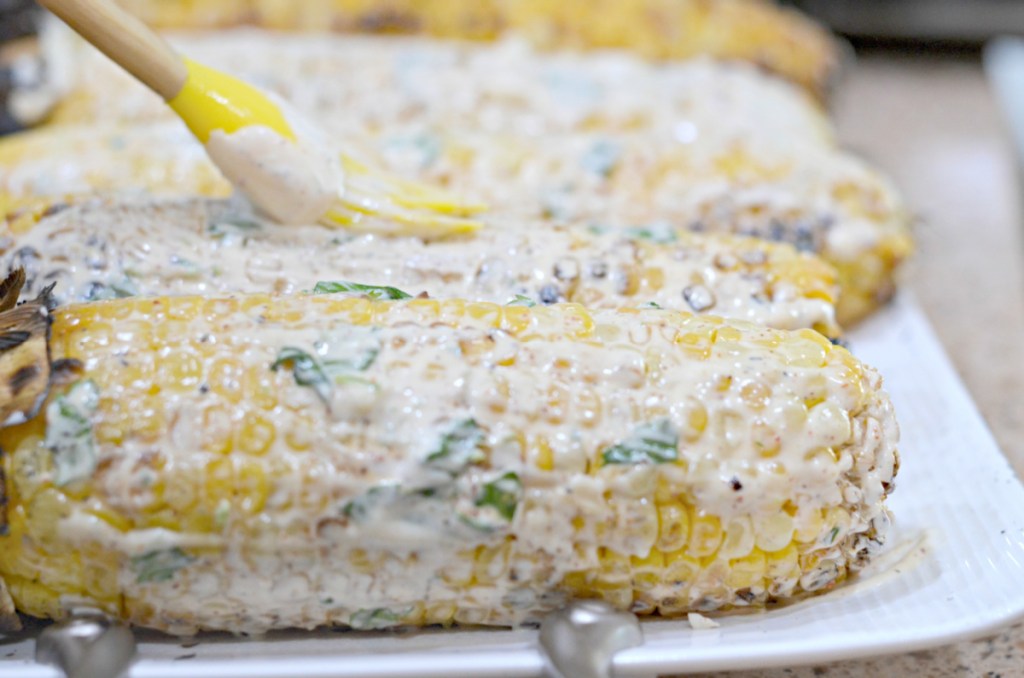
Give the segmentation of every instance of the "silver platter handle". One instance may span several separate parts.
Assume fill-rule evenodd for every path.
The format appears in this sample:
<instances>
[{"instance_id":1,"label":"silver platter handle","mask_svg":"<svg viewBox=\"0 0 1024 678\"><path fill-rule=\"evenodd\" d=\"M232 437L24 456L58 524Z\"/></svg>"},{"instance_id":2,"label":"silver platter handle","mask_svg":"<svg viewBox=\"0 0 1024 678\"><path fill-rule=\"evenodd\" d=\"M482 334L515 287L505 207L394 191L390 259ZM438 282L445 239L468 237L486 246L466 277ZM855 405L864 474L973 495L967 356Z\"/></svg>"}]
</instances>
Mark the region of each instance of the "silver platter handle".
<instances>
[{"instance_id":1,"label":"silver platter handle","mask_svg":"<svg viewBox=\"0 0 1024 678\"><path fill-rule=\"evenodd\" d=\"M635 615L618 611L602 601L590 600L572 602L568 607L548 615L541 624L539 639L541 651L546 660L546 678L613 678L613 656L622 650L643 645L643 636L639 621Z\"/></svg>"},{"instance_id":2,"label":"silver platter handle","mask_svg":"<svg viewBox=\"0 0 1024 678\"><path fill-rule=\"evenodd\" d=\"M54 666L61 670L67 678L119 678L125 675L136 657L137 650L133 635L127 627L113 622L104 614L94 611L75 611L68 619L54 624L44 629L37 640L35 657L37 662Z\"/></svg>"}]
</instances>

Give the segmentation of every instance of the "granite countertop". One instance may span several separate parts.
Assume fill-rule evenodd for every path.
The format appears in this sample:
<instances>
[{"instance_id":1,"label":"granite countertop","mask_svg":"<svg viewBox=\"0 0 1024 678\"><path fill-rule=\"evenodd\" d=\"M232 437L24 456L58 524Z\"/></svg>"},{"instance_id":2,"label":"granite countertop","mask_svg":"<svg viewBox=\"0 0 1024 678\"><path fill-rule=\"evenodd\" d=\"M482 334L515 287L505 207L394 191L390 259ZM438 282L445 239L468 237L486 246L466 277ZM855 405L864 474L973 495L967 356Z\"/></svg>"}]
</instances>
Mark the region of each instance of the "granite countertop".
<instances>
[{"instance_id":1,"label":"granite countertop","mask_svg":"<svg viewBox=\"0 0 1024 678\"><path fill-rule=\"evenodd\" d=\"M917 295L948 353L1017 473L1024 478L1024 225L1021 218L1020 188L1024 185L1001 114L987 85L980 64L971 60L878 55L863 57L844 85L835 110L843 142L889 171L922 221L917 230L919 251L906 272L905 286ZM1007 678L1024 674L1024 623L1001 630L988 639L961 643L929 651L817 666L729 673L736 678L832 677L839 678L982 676Z\"/></svg>"}]
</instances>

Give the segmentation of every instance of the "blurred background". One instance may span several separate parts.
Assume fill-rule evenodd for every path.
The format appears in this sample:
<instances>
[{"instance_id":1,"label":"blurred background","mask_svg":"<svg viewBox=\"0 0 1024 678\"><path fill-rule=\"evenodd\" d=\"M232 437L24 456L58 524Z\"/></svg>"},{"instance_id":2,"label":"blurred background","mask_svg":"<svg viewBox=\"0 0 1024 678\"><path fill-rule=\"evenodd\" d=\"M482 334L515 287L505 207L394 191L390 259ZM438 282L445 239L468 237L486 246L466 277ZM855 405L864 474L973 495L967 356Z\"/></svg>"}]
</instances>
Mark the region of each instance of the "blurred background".
<instances>
[{"instance_id":1,"label":"blurred background","mask_svg":"<svg viewBox=\"0 0 1024 678\"><path fill-rule=\"evenodd\" d=\"M995 35L1014 33L1024 35L1024 2L1020 0L796 0L790 3L817 17L838 32L859 41L911 41L940 42L967 45L984 41Z\"/></svg>"}]
</instances>

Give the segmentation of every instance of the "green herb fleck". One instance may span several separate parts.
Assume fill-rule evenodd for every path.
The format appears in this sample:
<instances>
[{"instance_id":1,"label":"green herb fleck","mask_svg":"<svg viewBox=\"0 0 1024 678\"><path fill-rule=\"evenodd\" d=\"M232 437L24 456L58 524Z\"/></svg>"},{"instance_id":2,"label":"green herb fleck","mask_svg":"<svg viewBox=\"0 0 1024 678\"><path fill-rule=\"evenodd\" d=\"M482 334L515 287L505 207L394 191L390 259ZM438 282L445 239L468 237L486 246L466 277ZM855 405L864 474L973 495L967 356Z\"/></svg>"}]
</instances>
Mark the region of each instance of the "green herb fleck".
<instances>
[{"instance_id":1,"label":"green herb fleck","mask_svg":"<svg viewBox=\"0 0 1024 678\"><path fill-rule=\"evenodd\" d=\"M633 239L644 240L659 244L667 244L677 242L678 236L676 229L670 224L662 222L657 222L644 226L627 228L626 232L629 237Z\"/></svg>"},{"instance_id":2,"label":"green herb fleck","mask_svg":"<svg viewBox=\"0 0 1024 678\"><path fill-rule=\"evenodd\" d=\"M380 352L380 345L368 348L353 359L328 359L324 360L323 365L324 369L333 376L339 371L343 373L351 370L360 371L365 371L374 363ZM336 376L343 377L347 375L342 374ZM352 377L351 381L357 380Z\"/></svg>"},{"instance_id":3,"label":"green herb fleck","mask_svg":"<svg viewBox=\"0 0 1024 678\"><path fill-rule=\"evenodd\" d=\"M189 259L175 255L170 256L170 264L175 267L181 270L181 274L184 278L191 279L202 277L202 271L199 265L195 262Z\"/></svg>"},{"instance_id":4,"label":"green herb fleck","mask_svg":"<svg viewBox=\"0 0 1024 678\"><path fill-rule=\"evenodd\" d=\"M582 166L588 171L602 178L607 178L612 174L622 155L622 150L619 145L607 140L599 140L588 149L581 159Z\"/></svg>"},{"instance_id":5,"label":"green herb fleck","mask_svg":"<svg viewBox=\"0 0 1024 678\"><path fill-rule=\"evenodd\" d=\"M310 354L300 349L293 347L285 347L280 350L275 361L270 368L275 371L282 367L290 365L295 379L298 384L311 387L325 403L329 403L333 388L330 380L324 370L323 366Z\"/></svg>"},{"instance_id":6,"label":"green herb fleck","mask_svg":"<svg viewBox=\"0 0 1024 678\"><path fill-rule=\"evenodd\" d=\"M840 529L837 525L830 532L829 544L833 544L837 537Z\"/></svg>"},{"instance_id":7,"label":"green herb fleck","mask_svg":"<svg viewBox=\"0 0 1024 678\"><path fill-rule=\"evenodd\" d=\"M371 488L364 494L345 504L341 511L344 516L355 522L363 522L374 509L381 504L392 501L399 493L399 487L395 485L379 485Z\"/></svg>"},{"instance_id":8,"label":"green herb fleck","mask_svg":"<svg viewBox=\"0 0 1024 678\"><path fill-rule=\"evenodd\" d=\"M666 463L678 460L678 434L668 419L661 419L637 427L630 436L621 442L603 451L602 456L604 464L627 464Z\"/></svg>"},{"instance_id":9,"label":"green herb fleck","mask_svg":"<svg viewBox=\"0 0 1024 678\"><path fill-rule=\"evenodd\" d=\"M391 610L387 608L377 608L375 609L361 609L352 614L350 618L349 624L353 629L360 630L377 630L387 628L399 624L404 615Z\"/></svg>"},{"instance_id":10,"label":"green herb fleck","mask_svg":"<svg viewBox=\"0 0 1024 678\"><path fill-rule=\"evenodd\" d=\"M97 462L96 446L91 420L99 405L99 390L95 382L87 379L75 383L66 393L59 395L47 406L44 445L53 455L55 470L54 483L60 487L89 477L95 470Z\"/></svg>"},{"instance_id":11,"label":"green herb fleck","mask_svg":"<svg viewBox=\"0 0 1024 678\"><path fill-rule=\"evenodd\" d=\"M215 238L222 238L228 235L233 231L241 233L249 233L263 229L262 225L257 221L240 217L222 219L208 227L208 232Z\"/></svg>"},{"instance_id":12,"label":"green herb fleck","mask_svg":"<svg viewBox=\"0 0 1024 678\"><path fill-rule=\"evenodd\" d=\"M428 465L441 469L454 475L465 469L469 464L482 462L485 458L482 446L484 432L473 419L466 419L458 422L447 432L442 435L437 449L428 455L425 461Z\"/></svg>"},{"instance_id":13,"label":"green herb fleck","mask_svg":"<svg viewBox=\"0 0 1024 678\"><path fill-rule=\"evenodd\" d=\"M663 307L653 301L651 301L646 303L639 306L639 308L644 309L654 309L661 310Z\"/></svg>"},{"instance_id":14,"label":"green herb fleck","mask_svg":"<svg viewBox=\"0 0 1024 678\"><path fill-rule=\"evenodd\" d=\"M523 295L516 294L513 299L506 303L506 306L516 306L535 307L536 303L532 298Z\"/></svg>"},{"instance_id":15,"label":"green herb fleck","mask_svg":"<svg viewBox=\"0 0 1024 678\"><path fill-rule=\"evenodd\" d=\"M105 283L94 283L90 288L86 298L87 301L97 301L124 298L136 296L139 294L138 288L130 276L124 275L120 281Z\"/></svg>"},{"instance_id":16,"label":"green herb fleck","mask_svg":"<svg viewBox=\"0 0 1024 678\"><path fill-rule=\"evenodd\" d=\"M191 563L196 559L184 553L180 548L175 547L154 551L131 559L132 566L137 574L137 582L141 584L166 582L172 579L178 571Z\"/></svg>"},{"instance_id":17,"label":"green herb fleck","mask_svg":"<svg viewBox=\"0 0 1024 678\"><path fill-rule=\"evenodd\" d=\"M497 479L484 485L482 492L475 502L478 507L491 506L507 521L511 521L522 493L522 484L517 474L513 472L508 472Z\"/></svg>"},{"instance_id":18,"label":"green herb fleck","mask_svg":"<svg viewBox=\"0 0 1024 678\"><path fill-rule=\"evenodd\" d=\"M411 299L411 295L395 287L366 285L347 281L319 281L314 287L313 294L328 294L350 292L356 292L361 293L373 300L394 300Z\"/></svg>"}]
</instances>

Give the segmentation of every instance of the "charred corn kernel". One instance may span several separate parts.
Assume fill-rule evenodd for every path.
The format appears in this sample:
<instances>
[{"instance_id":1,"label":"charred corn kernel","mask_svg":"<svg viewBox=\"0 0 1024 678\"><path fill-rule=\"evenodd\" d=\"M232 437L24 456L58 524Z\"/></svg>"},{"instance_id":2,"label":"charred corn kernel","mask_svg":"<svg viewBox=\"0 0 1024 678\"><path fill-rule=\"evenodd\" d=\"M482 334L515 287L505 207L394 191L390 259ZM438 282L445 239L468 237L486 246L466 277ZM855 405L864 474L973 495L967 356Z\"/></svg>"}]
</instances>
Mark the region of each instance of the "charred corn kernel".
<instances>
[{"instance_id":1,"label":"charred corn kernel","mask_svg":"<svg viewBox=\"0 0 1024 678\"><path fill-rule=\"evenodd\" d=\"M511 624L549 609L567 596L601 598L637 613L676 615L828 589L867 558L853 547L885 507L863 503L867 492L840 492L860 481L843 460L862 458L876 470L894 467L895 424L872 371L856 368L841 347L828 350L819 366L795 366L784 345L819 345L792 333L665 310L586 310L574 304L500 308L455 300L382 301L338 295L301 295L292 297L120 300L64 307L53 313L51 358L82 361L78 382L56 383L34 420L0 430L5 508L0 546L0 573L19 609L32 614L60 614L62 597L87 598L131 623L178 631L200 628L247 630L326 623L378 628L399 624L460 623ZM501 413L466 392L499 379L508 402ZM791 475L831 465L837 480L791 490ZM176 337L143 330L172 316L186 326ZM78 341L95 323L114 327L106 344ZM706 348L698 357L675 340L684 335L700 337ZM245 595L246 587L280 581L267 598ZM354 395L359 388L376 394L369 407ZM778 448L769 459L757 441L770 439ZM802 429L789 419L789 408L804 412ZM193 606L189 593L202 591L204 606ZM102 434L105 426L124 430L120 437ZM119 333L115 315L134 329ZM202 374L192 389L179 383ZM517 359L502 365L510 345ZM808 416L805 400L820 399ZM760 434L744 424L757 418ZM829 452L805 459L807 449Z\"/></svg>"}]
</instances>

